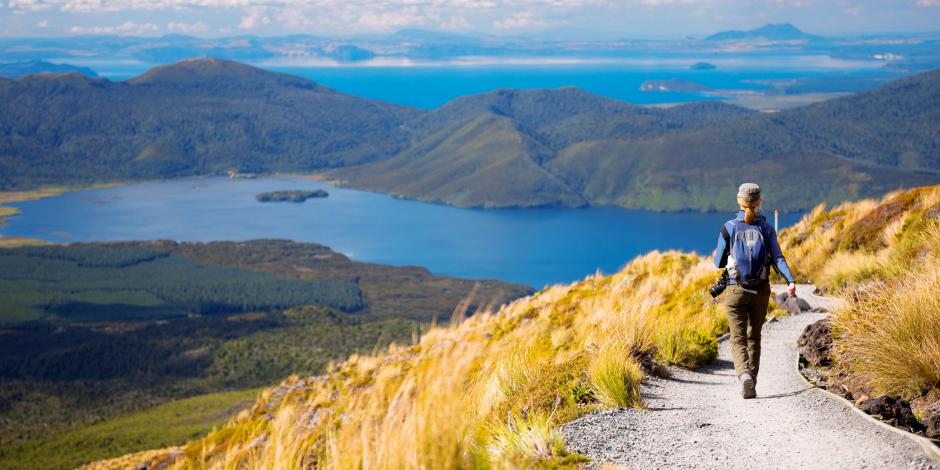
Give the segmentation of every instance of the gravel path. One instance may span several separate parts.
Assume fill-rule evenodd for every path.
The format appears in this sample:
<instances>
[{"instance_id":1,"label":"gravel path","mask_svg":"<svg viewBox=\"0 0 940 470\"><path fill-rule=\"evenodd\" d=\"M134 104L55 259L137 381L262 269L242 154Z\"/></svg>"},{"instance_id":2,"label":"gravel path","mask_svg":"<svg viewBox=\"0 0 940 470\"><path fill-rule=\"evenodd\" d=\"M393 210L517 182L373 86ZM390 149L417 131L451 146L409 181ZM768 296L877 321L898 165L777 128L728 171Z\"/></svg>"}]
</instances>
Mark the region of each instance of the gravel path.
<instances>
[{"instance_id":1,"label":"gravel path","mask_svg":"<svg viewBox=\"0 0 940 470\"><path fill-rule=\"evenodd\" d=\"M562 427L570 450L591 457L595 464L612 463L635 469L680 468L761 469L778 468L833 469L940 469L940 464L930 458L912 441L867 421L848 408L807 385L800 377L796 367L798 352L795 342L805 326L825 317L825 313L804 313L765 324L761 368L756 399L743 400L730 358L729 343L721 342L718 360L710 366L693 371L674 368L671 379L649 378L642 387L647 411L624 409L589 414ZM811 295L812 286L799 286L798 294L815 307L833 300Z\"/></svg>"}]
</instances>

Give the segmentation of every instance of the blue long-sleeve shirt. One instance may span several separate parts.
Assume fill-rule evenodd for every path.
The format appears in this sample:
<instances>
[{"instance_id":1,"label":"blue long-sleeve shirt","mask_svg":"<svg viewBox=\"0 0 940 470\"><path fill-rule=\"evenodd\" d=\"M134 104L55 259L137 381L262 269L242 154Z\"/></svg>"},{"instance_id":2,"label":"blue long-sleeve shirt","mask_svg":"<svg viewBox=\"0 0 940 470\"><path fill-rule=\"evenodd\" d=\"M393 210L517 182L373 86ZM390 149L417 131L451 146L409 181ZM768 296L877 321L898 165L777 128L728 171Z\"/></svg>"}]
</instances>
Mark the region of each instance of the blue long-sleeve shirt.
<instances>
[{"instance_id":1,"label":"blue long-sleeve shirt","mask_svg":"<svg viewBox=\"0 0 940 470\"><path fill-rule=\"evenodd\" d=\"M754 225L758 225L762 233L769 250L770 257L780 274L785 278L788 283L794 283L794 278L784 257L778 242L776 232L763 215L758 214ZM727 265L727 261L730 251L730 233L729 235L723 225L719 235L714 260L716 267L723 268ZM737 219L743 221L745 212L740 210L737 214Z\"/></svg>"}]
</instances>

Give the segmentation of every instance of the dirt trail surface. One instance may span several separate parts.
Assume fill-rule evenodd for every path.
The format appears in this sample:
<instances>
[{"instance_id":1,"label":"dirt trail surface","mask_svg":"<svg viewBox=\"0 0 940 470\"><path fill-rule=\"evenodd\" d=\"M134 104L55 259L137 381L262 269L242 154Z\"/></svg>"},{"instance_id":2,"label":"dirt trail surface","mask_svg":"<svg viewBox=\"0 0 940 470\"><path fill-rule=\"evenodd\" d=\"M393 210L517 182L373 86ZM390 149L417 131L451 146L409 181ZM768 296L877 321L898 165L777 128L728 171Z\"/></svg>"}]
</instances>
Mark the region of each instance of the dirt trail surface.
<instances>
[{"instance_id":1,"label":"dirt trail surface","mask_svg":"<svg viewBox=\"0 0 940 470\"><path fill-rule=\"evenodd\" d=\"M612 463L634 469L697 468L740 469L940 469L940 463L930 458L911 440L870 422L803 381L797 370L797 338L806 326L826 316L822 313L806 313L779 319L764 326L761 367L756 399L744 400L732 366L728 341L721 342L718 360L710 366L694 371L673 368L670 379L649 378L642 387L647 411L624 409L589 414L562 427L570 450L591 457L595 464ZM832 307L834 300L812 295L813 287L800 285L797 293L815 307Z\"/></svg>"}]
</instances>

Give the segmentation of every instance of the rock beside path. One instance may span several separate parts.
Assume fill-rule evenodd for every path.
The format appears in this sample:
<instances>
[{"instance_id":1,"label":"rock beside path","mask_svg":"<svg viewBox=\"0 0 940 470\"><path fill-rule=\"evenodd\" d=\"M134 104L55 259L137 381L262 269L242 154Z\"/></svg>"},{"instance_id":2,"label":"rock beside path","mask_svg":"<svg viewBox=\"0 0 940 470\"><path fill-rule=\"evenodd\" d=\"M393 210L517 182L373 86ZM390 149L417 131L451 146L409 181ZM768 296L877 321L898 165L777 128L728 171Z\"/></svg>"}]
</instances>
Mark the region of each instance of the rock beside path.
<instances>
[{"instance_id":1,"label":"rock beside path","mask_svg":"<svg viewBox=\"0 0 940 470\"><path fill-rule=\"evenodd\" d=\"M807 364L813 367L827 367L832 365L831 349L833 344L831 323L828 319L824 319L807 326L800 336L797 343L800 348L801 356Z\"/></svg>"},{"instance_id":2,"label":"rock beside path","mask_svg":"<svg viewBox=\"0 0 940 470\"><path fill-rule=\"evenodd\" d=\"M861 410L870 415L872 415L892 425L915 433L923 431L926 428L917 419L912 411L910 403L899 398L886 396L865 400L858 405Z\"/></svg>"}]
</instances>

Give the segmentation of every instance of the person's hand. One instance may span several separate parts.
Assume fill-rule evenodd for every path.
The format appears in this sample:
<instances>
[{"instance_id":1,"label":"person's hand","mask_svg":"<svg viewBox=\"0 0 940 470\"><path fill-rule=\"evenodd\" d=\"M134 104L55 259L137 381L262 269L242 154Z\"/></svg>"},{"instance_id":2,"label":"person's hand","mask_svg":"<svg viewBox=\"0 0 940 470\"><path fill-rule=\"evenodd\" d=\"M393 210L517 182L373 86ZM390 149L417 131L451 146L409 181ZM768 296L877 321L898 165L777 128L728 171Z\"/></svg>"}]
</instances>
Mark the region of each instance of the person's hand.
<instances>
[{"instance_id":1,"label":"person's hand","mask_svg":"<svg viewBox=\"0 0 940 470\"><path fill-rule=\"evenodd\" d=\"M796 297L796 284L791 282L788 286L787 289L787 293L789 297Z\"/></svg>"}]
</instances>

